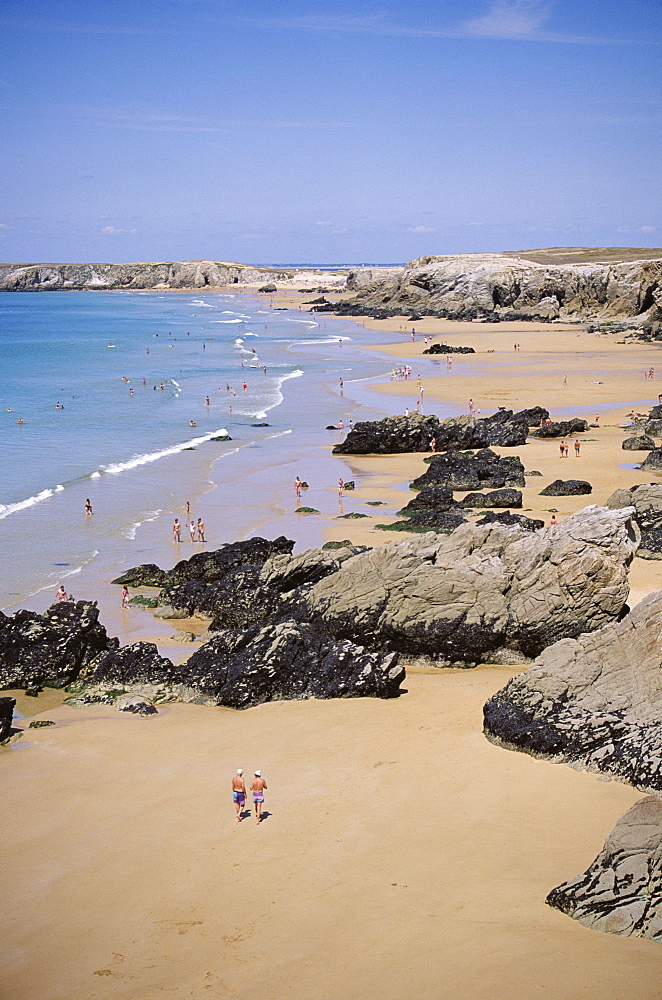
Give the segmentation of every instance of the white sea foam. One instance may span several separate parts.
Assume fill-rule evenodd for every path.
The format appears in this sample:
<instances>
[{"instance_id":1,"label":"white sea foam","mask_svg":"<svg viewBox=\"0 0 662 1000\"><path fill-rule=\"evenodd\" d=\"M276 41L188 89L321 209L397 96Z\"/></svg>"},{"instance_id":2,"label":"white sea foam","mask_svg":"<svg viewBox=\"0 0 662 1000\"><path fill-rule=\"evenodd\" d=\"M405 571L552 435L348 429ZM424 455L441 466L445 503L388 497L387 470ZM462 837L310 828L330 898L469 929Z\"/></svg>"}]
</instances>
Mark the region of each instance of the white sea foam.
<instances>
[{"instance_id":1,"label":"white sea foam","mask_svg":"<svg viewBox=\"0 0 662 1000\"><path fill-rule=\"evenodd\" d=\"M302 320L288 317L286 318L288 322L297 323L301 323L307 325L311 327L318 327L319 325L318 323L313 321L307 320Z\"/></svg>"},{"instance_id":2,"label":"white sea foam","mask_svg":"<svg viewBox=\"0 0 662 1000\"><path fill-rule=\"evenodd\" d=\"M218 320L214 320L210 322L218 324L241 324L245 320L236 318L238 319Z\"/></svg>"},{"instance_id":3,"label":"white sea foam","mask_svg":"<svg viewBox=\"0 0 662 1000\"><path fill-rule=\"evenodd\" d=\"M227 429L221 428L202 436L194 438L155 452L136 455L122 462L114 463L100 468L101 472L109 474L118 474L153 462L165 457L177 454L189 448L193 448L209 441L214 437L227 435Z\"/></svg>"},{"instance_id":4,"label":"white sea foam","mask_svg":"<svg viewBox=\"0 0 662 1000\"><path fill-rule=\"evenodd\" d=\"M98 471L94 471L89 477L93 479L100 478L101 473Z\"/></svg>"},{"instance_id":5,"label":"white sea foam","mask_svg":"<svg viewBox=\"0 0 662 1000\"><path fill-rule=\"evenodd\" d=\"M175 386L179 389L180 388L180 384L174 379L169 379L170 383Z\"/></svg>"},{"instance_id":6,"label":"white sea foam","mask_svg":"<svg viewBox=\"0 0 662 1000\"><path fill-rule=\"evenodd\" d=\"M134 540L136 536L137 530L141 525L154 521L162 513L161 509L149 513L143 520L134 522L131 526L129 526L125 534L125 537L130 540Z\"/></svg>"},{"instance_id":7,"label":"white sea foam","mask_svg":"<svg viewBox=\"0 0 662 1000\"><path fill-rule=\"evenodd\" d=\"M22 510L27 509L41 502L50 498L57 493L63 491L64 488L61 484L52 489L47 489L43 490L39 493L24 500L5 505L0 505L0 520Z\"/></svg>"},{"instance_id":8,"label":"white sea foam","mask_svg":"<svg viewBox=\"0 0 662 1000\"><path fill-rule=\"evenodd\" d=\"M207 303L201 300L192 299L194 300L189 300L191 305L196 305L194 306L213 309L216 308L213 304Z\"/></svg>"}]
</instances>

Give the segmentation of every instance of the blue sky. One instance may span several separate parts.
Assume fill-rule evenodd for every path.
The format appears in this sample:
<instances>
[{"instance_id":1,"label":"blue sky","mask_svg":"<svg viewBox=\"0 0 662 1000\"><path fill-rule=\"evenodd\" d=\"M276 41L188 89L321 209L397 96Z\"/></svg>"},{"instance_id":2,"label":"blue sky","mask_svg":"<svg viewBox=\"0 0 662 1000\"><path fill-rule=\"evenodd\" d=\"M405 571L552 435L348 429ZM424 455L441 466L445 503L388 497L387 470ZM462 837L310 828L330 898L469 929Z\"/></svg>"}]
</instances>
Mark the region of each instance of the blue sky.
<instances>
[{"instance_id":1,"label":"blue sky","mask_svg":"<svg viewBox=\"0 0 662 1000\"><path fill-rule=\"evenodd\" d=\"M661 246L662 3L658 0L354 0L111 0L4 0L0 12L2 142L0 146L0 259L7 261L123 261L177 259L220 259L259 262L396 262L424 254L566 245Z\"/></svg>"}]
</instances>

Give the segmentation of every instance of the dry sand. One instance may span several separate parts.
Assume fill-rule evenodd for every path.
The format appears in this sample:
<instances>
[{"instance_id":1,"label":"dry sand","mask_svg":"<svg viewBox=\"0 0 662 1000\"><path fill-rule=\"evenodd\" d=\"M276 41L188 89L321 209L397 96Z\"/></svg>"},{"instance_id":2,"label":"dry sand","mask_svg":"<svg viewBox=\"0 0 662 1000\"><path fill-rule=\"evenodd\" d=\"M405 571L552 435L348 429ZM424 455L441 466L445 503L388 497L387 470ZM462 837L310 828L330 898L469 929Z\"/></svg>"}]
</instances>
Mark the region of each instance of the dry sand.
<instances>
[{"instance_id":1,"label":"dry sand","mask_svg":"<svg viewBox=\"0 0 662 1000\"><path fill-rule=\"evenodd\" d=\"M11 819L3 842L6 910L3 933L2 996L16 1000L68 1000L232 996L254 1000L347 1000L443 997L451 1000L553 997L557 1000L650 1000L662 996L659 944L592 933L543 904L546 891L589 865L615 821L639 797L632 789L493 747L480 734L482 702L510 676L507 668L415 673L407 680L407 694L397 701L355 700L270 704L241 713L196 706L170 706L153 719L118 716L112 709L53 709L46 714L59 725L25 734L32 745L0 754L5 812ZM259 828L251 818L237 825L228 787L237 765L265 769L268 817Z\"/></svg>"},{"instance_id":2,"label":"dry sand","mask_svg":"<svg viewBox=\"0 0 662 1000\"><path fill-rule=\"evenodd\" d=\"M655 1000L662 997L662 952L657 944L590 932L543 904L549 889L588 867L615 822L639 796L631 788L493 747L481 734L481 705L511 675L507 667L486 667L471 671L414 671L400 700L275 703L240 713L192 705L166 706L152 719L125 717L108 708L73 709L52 703L44 714L58 725L28 732L22 742L0 752L7 832L3 840L6 911L0 996L20 1000L151 1000L158 997L235 997L247 1000L350 1000L442 997L446 1000L549 998L556 1000ZM642 376L657 360L657 347L615 344L621 336L595 337L578 328L528 324L508 328L425 320L415 329L478 348L474 357L453 356L453 375L423 373L426 413L440 401L464 410L470 395L482 409L543 404L593 418L580 405L600 413L600 428L584 434L580 458L559 459L557 442L535 442L516 450L528 468L544 473L525 489L524 507L547 519L555 506L559 518L591 502L601 503L617 486L656 480L656 476L621 467L644 456L621 451L621 422L635 400L655 401L661 385ZM400 537L374 528L385 516L365 502L383 498L392 508L408 502L406 484L424 469L421 455L344 458L358 488L344 505L371 515L360 522L326 515L328 537L378 544ZM235 767L263 767L269 786L266 822L236 824L228 786ZM631 602L662 586L662 563L634 559ZM540 498L538 489L555 477L588 479L595 489L591 497ZM404 338L402 345L374 346L398 363L419 358L423 345ZM375 387L414 403L416 381ZM377 331L407 326L397 320L364 323ZM177 622L153 624L154 633L191 625ZM294 306L303 299L289 292L275 299Z\"/></svg>"}]
</instances>

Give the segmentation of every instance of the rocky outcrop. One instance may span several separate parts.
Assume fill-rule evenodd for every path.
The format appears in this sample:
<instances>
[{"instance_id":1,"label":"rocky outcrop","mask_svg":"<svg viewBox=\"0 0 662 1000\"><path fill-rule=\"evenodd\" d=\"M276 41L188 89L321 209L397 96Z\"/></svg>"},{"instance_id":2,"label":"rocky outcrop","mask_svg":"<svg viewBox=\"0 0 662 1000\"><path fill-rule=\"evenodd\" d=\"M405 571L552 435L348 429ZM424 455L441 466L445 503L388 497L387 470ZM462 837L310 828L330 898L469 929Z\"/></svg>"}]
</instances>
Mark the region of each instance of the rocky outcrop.
<instances>
[{"instance_id":1,"label":"rocky outcrop","mask_svg":"<svg viewBox=\"0 0 662 1000\"><path fill-rule=\"evenodd\" d=\"M371 652L349 641L328 641L318 629L303 623L288 620L259 629L221 632L193 654L186 666L186 682L205 695L212 696L216 703L235 708L244 708L267 701L311 697L322 698L367 696L387 698L397 696L406 671L397 663L397 654Z\"/></svg>"},{"instance_id":2,"label":"rocky outcrop","mask_svg":"<svg viewBox=\"0 0 662 1000\"><path fill-rule=\"evenodd\" d=\"M591 484L586 481L574 480L569 480L565 481L557 479L542 490L539 494L541 496L563 496L586 495L593 493Z\"/></svg>"},{"instance_id":3,"label":"rocky outcrop","mask_svg":"<svg viewBox=\"0 0 662 1000\"><path fill-rule=\"evenodd\" d=\"M11 697L0 697L0 744L11 736L13 713L16 704L16 700Z\"/></svg>"},{"instance_id":4,"label":"rocky outcrop","mask_svg":"<svg viewBox=\"0 0 662 1000\"><path fill-rule=\"evenodd\" d=\"M566 882L549 893L546 902L585 926L602 932L662 941L662 798L649 796L638 801L619 821L606 840L603 850L585 873Z\"/></svg>"},{"instance_id":5,"label":"rocky outcrop","mask_svg":"<svg viewBox=\"0 0 662 1000\"><path fill-rule=\"evenodd\" d=\"M637 555L646 558L662 558L662 483L637 485L629 489L623 489L615 491L606 502L606 506L611 509L619 509L627 507L634 507L634 518L641 531L641 540Z\"/></svg>"},{"instance_id":6,"label":"rocky outcrop","mask_svg":"<svg viewBox=\"0 0 662 1000\"><path fill-rule=\"evenodd\" d=\"M566 438L589 430L589 425L587 421L581 418L571 418L570 420L564 421L558 421L545 424L533 431L532 436L540 438Z\"/></svg>"},{"instance_id":7,"label":"rocky outcrop","mask_svg":"<svg viewBox=\"0 0 662 1000\"><path fill-rule=\"evenodd\" d=\"M634 451L645 450L649 451L655 449L656 446L653 438L646 435L641 436L625 438L622 443L622 449Z\"/></svg>"},{"instance_id":8,"label":"rocky outcrop","mask_svg":"<svg viewBox=\"0 0 662 1000\"><path fill-rule=\"evenodd\" d=\"M357 294L332 308L339 313L399 315L412 313L462 319L529 319L637 317L641 322L662 319L662 261L651 251L652 259L601 263L550 263L527 259L518 255L476 254L422 257L411 261L401 270L384 275L377 274L371 282L366 274L351 271L346 285Z\"/></svg>"},{"instance_id":9,"label":"rocky outcrop","mask_svg":"<svg viewBox=\"0 0 662 1000\"><path fill-rule=\"evenodd\" d=\"M406 506L397 512L400 516L409 517L419 512L443 512L454 511L458 513L462 513L462 506L459 502L454 500L452 488L445 486L429 486L421 489L409 502Z\"/></svg>"},{"instance_id":10,"label":"rocky outcrop","mask_svg":"<svg viewBox=\"0 0 662 1000\"><path fill-rule=\"evenodd\" d=\"M662 469L662 448L655 448L650 451L646 458L640 466L641 469L649 469L657 471Z\"/></svg>"},{"instance_id":11,"label":"rocky outcrop","mask_svg":"<svg viewBox=\"0 0 662 1000\"><path fill-rule=\"evenodd\" d=\"M253 284L265 281L287 281L310 274L310 271L286 270L260 268L239 264L214 261L164 262L111 264L0 264L0 291L155 289L170 289L218 287L234 284ZM327 279L337 284L336 277L327 275Z\"/></svg>"},{"instance_id":12,"label":"rocky outcrop","mask_svg":"<svg viewBox=\"0 0 662 1000\"><path fill-rule=\"evenodd\" d=\"M498 523L510 526L514 525L518 525L529 531L536 531L544 528L544 521L539 519L529 518L523 515L512 514L508 511L497 512L490 510L484 516L476 521L478 525Z\"/></svg>"},{"instance_id":13,"label":"rocky outcrop","mask_svg":"<svg viewBox=\"0 0 662 1000\"><path fill-rule=\"evenodd\" d=\"M410 484L410 488L418 490L433 486L437 487L444 486L454 490L500 489L504 487L521 487L525 486L524 467L518 456L500 456L487 448L473 454L469 454L452 451L434 456L429 460L428 469Z\"/></svg>"},{"instance_id":14,"label":"rocky outcrop","mask_svg":"<svg viewBox=\"0 0 662 1000\"><path fill-rule=\"evenodd\" d=\"M476 353L474 347L464 346L453 346L441 343L434 343L428 348L423 350L422 354L431 355L467 354L472 354Z\"/></svg>"},{"instance_id":15,"label":"rocky outcrop","mask_svg":"<svg viewBox=\"0 0 662 1000\"><path fill-rule=\"evenodd\" d=\"M97 604L80 601L55 603L42 615L24 610L18 611L9 618L0 613L0 689L38 687L42 686L61 687L75 679L82 668L89 664L98 654L112 647L118 641L109 639L105 628L99 623Z\"/></svg>"},{"instance_id":16,"label":"rocky outcrop","mask_svg":"<svg viewBox=\"0 0 662 1000\"><path fill-rule=\"evenodd\" d=\"M439 420L434 416L411 415L388 417L378 421L359 422L348 434L345 440L333 448L333 454L388 454L418 452L430 452L433 438L436 450L484 448L490 446L514 447L526 443L528 432L528 414L532 411L523 411L519 414L500 409L493 415L483 418L466 415Z\"/></svg>"},{"instance_id":17,"label":"rocky outcrop","mask_svg":"<svg viewBox=\"0 0 662 1000\"><path fill-rule=\"evenodd\" d=\"M476 507L483 508L502 508L504 509L512 507L517 508L522 508L522 493L517 490L508 488L491 491L484 493L474 492L466 495L461 502L463 507L472 508Z\"/></svg>"},{"instance_id":18,"label":"rocky outcrop","mask_svg":"<svg viewBox=\"0 0 662 1000\"><path fill-rule=\"evenodd\" d=\"M364 643L369 648L430 655L442 663L474 664L488 659L511 663L515 652L530 657L561 638L592 631L616 619L623 610L628 594L627 569L636 547L636 533L627 512L590 507L568 517L556 528L530 532L518 526L463 524L450 535L420 535L356 555L343 564L342 570L291 596L291 607L297 620L315 621L331 636Z\"/></svg>"},{"instance_id":19,"label":"rocky outcrop","mask_svg":"<svg viewBox=\"0 0 662 1000\"><path fill-rule=\"evenodd\" d=\"M592 634L565 639L545 650L525 673L514 678L484 706L485 734L502 744L536 755L570 763L585 770L601 772L624 780L643 790L662 791L662 685L660 677L660 636L662 628L662 591L646 598L619 622L610 624Z\"/></svg>"}]
</instances>

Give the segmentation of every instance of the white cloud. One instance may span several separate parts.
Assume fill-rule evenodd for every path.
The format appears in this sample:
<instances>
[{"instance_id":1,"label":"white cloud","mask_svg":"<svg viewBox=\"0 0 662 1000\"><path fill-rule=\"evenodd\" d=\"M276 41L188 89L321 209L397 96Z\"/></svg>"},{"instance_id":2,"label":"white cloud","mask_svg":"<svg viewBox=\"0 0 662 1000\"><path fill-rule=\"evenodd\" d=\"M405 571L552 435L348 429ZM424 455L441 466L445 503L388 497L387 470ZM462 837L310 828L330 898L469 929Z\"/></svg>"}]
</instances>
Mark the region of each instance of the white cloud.
<instances>
[{"instance_id":1,"label":"white cloud","mask_svg":"<svg viewBox=\"0 0 662 1000\"><path fill-rule=\"evenodd\" d=\"M117 228L113 226L106 226L101 229L101 233L107 235L130 234L134 234L138 231L134 228L130 229Z\"/></svg>"},{"instance_id":2,"label":"white cloud","mask_svg":"<svg viewBox=\"0 0 662 1000\"><path fill-rule=\"evenodd\" d=\"M652 226L648 225L640 225L642 226L624 227L620 227L616 230L621 233L651 233L657 231L657 227Z\"/></svg>"},{"instance_id":3,"label":"white cloud","mask_svg":"<svg viewBox=\"0 0 662 1000\"><path fill-rule=\"evenodd\" d=\"M494 0L486 14L481 17L464 22L463 27L468 34L489 38L506 38L521 39L538 33L550 16L550 6L543 0Z\"/></svg>"},{"instance_id":4,"label":"white cloud","mask_svg":"<svg viewBox=\"0 0 662 1000\"><path fill-rule=\"evenodd\" d=\"M434 227L432 227L421 225L413 227L408 227L407 231L414 233L429 233L437 231Z\"/></svg>"},{"instance_id":5,"label":"white cloud","mask_svg":"<svg viewBox=\"0 0 662 1000\"><path fill-rule=\"evenodd\" d=\"M317 226L323 227L327 227L332 225L332 222L328 221L316 221L314 224Z\"/></svg>"}]
</instances>

